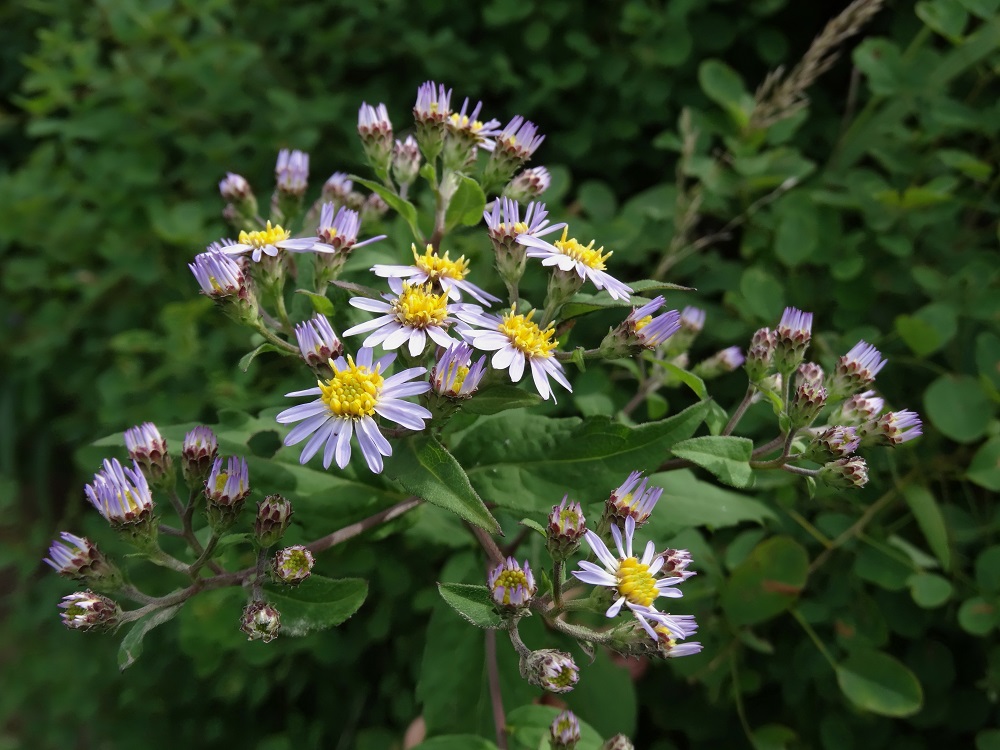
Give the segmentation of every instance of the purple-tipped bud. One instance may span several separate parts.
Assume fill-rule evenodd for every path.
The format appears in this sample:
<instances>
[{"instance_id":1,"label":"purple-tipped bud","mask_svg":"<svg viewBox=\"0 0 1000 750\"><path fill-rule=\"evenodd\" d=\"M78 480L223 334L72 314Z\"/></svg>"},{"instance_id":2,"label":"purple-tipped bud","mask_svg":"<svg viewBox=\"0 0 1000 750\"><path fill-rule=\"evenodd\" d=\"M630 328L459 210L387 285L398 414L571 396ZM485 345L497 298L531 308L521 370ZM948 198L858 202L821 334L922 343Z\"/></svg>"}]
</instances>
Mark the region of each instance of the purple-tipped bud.
<instances>
[{"instance_id":1,"label":"purple-tipped bud","mask_svg":"<svg viewBox=\"0 0 1000 750\"><path fill-rule=\"evenodd\" d=\"M852 396L846 399L832 417L831 421L846 425L859 426L880 415L885 405L883 398L877 396L874 391L868 391Z\"/></svg>"},{"instance_id":2,"label":"purple-tipped bud","mask_svg":"<svg viewBox=\"0 0 1000 750\"><path fill-rule=\"evenodd\" d=\"M536 125L518 115L513 118L496 136L492 153L484 174L484 182L489 185L500 185L507 181L516 169L528 161L546 137L538 134Z\"/></svg>"},{"instance_id":3,"label":"purple-tipped bud","mask_svg":"<svg viewBox=\"0 0 1000 750\"><path fill-rule=\"evenodd\" d=\"M697 364L694 369L694 373L700 377L707 380L732 372L741 367L745 363L745 358L740 348L736 346L726 348Z\"/></svg>"},{"instance_id":4,"label":"purple-tipped bud","mask_svg":"<svg viewBox=\"0 0 1000 750\"><path fill-rule=\"evenodd\" d=\"M759 383L771 373L773 368L773 361L777 338L776 334L766 327L758 330L753 334L744 365L745 370L751 383Z\"/></svg>"},{"instance_id":5,"label":"purple-tipped bud","mask_svg":"<svg viewBox=\"0 0 1000 750\"><path fill-rule=\"evenodd\" d=\"M248 635L248 640L260 640L266 643L273 641L278 636L280 629L280 613L273 605L260 601L249 603L245 608L241 620L241 630Z\"/></svg>"},{"instance_id":6,"label":"purple-tipped bud","mask_svg":"<svg viewBox=\"0 0 1000 750\"><path fill-rule=\"evenodd\" d=\"M860 447L861 440L854 426L834 426L828 428L815 437L807 449L806 457L819 463L824 463L834 460L849 457Z\"/></svg>"},{"instance_id":7,"label":"purple-tipped bud","mask_svg":"<svg viewBox=\"0 0 1000 750\"><path fill-rule=\"evenodd\" d=\"M374 170L387 173L391 164L393 152L393 130L385 105L380 103L376 107L363 102L359 110L358 123L358 131L367 160Z\"/></svg>"},{"instance_id":8,"label":"purple-tipped bud","mask_svg":"<svg viewBox=\"0 0 1000 750\"><path fill-rule=\"evenodd\" d=\"M421 161L421 157L418 143L412 135L408 135L404 141L396 140L392 160L392 174L399 185L409 185L414 182L419 172Z\"/></svg>"},{"instance_id":9,"label":"purple-tipped bud","mask_svg":"<svg viewBox=\"0 0 1000 750\"><path fill-rule=\"evenodd\" d=\"M841 488L862 488L868 483L868 467L863 458L856 456L852 457L844 458L825 464L819 471L820 480L831 486Z\"/></svg>"},{"instance_id":10,"label":"purple-tipped bud","mask_svg":"<svg viewBox=\"0 0 1000 750\"><path fill-rule=\"evenodd\" d=\"M608 740L601 746L601 750L635 750L633 743L624 734L617 734Z\"/></svg>"},{"instance_id":11,"label":"purple-tipped bud","mask_svg":"<svg viewBox=\"0 0 1000 750\"><path fill-rule=\"evenodd\" d=\"M281 539L288 527L293 512L291 503L281 495L276 494L267 496L258 505L257 514L255 522L255 535L261 547L270 547Z\"/></svg>"},{"instance_id":12,"label":"purple-tipped bud","mask_svg":"<svg viewBox=\"0 0 1000 750\"><path fill-rule=\"evenodd\" d=\"M482 356L473 365L472 356L474 351L471 346L463 342L454 344L441 352L440 357L432 369L430 380L433 391L439 395L453 399L465 399L473 396L485 374L486 368L486 355Z\"/></svg>"},{"instance_id":13,"label":"purple-tipped bud","mask_svg":"<svg viewBox=\"0 0 1000 750\"><path fill-rule=\"evenodd\" d=\"M232 296L247 297L249 293L245 276L239 264L229 256L218 250L210 250L196 256L193 263L188 264L191 271L200 285L202 293L211 298L217 300Z\"/></svg>"},{"instance_id":14,"label":"purple-tipped bud","mask_svg":"<svg viewBox=\"0 0 1000 750\"><path fill-rule=\"evenodd\" d=\"M413 111L416 127L416 137L421 151L428 162L433 162L442 150L446 122L452 113L450 106L451 89L446 89L444 85L439 85L432 81L427 81L418 88L416 101Z\"/></svg>"},{"instance_id":15,"label":"purple-tipped bud","mask_svg":"<svg viewBox=\"0 0 1000 750\"><path fill-rule=\"evenodd\" d=\"M491 596L498 609L503 612L510 613L526 608L537 591L533 575L526 560L523 569L513 558L509 557L490 571L488 578L488 586L491 592Z\"/></svg>"},{"instance_id":16,"label":"purple-tipped bud","mask_svg":"<svg viewBox=\"0 0 1000 750\"><path fill-rule=\"evenodd\" d=\"M312 318L295 325L295 332L301 355L305 362L312 367L326 367L330 359L337 359L343 352L343 344L337 336L327 318L321 314L317 314Z\"/></svg>"},{"instance_id":17,"label":"purple-tipped bud","mask_svg":"<svg viewBox=\"0 0 1000 750\"><path fill-rule=\"evenodd\" d=\"M119 527L132 526L144 523L150 519L154 505L151 493L146 479L138 466L123 467L117 459L104 459L103 469L95 474L93 482L85 487L85 494L93 506L114 526Z\"/></svg>"},{"instance_id":18,"label":"purple-tipped bud","mask_svg":"<svg viewBox=\"0 0 1000 750\"><path fill-rule=\"evenodd\" d=\"M909 410L904 410L896 412L888 412L874 420L863 425L861 429L862 441L865 445L874 445L895 446L913 439L922 434L922 423L917 413Z\"/></svg>"},{"instance_id":19,"label":"purple-tipped bud","mask_svg":"<svg viewBox=\"0 0 1000 750\"><path fill-rule=\"evenodd\" d=\"M648 486L648 479L639 471L633 471L621 486L614 490L605 504L604 515L604 520L622 526L627 518L631 517L635 522L637 528L643 525L649 518L652 511L663 492L662 488L654 486Z\"/></svg>"},{"instance_id":20,"label":"purple-tipped bud","mask_svg":"<svg viewBox=\"0 0 1000 750\"><path fill-rule=\"evenodd\" d=\"M804 362L797 368L796 375L795 386L797 387L803 384L823 385L825 374L821 366L812 362Z\"/></svg>"},{"instance_id":21,"label":"purple-tipped bud","mask_svg":"<svg viewBox=\"0 0 1000 750\"><path fill-rule=\"evenodd\" d=\"M551 175L545 167L537 166L523 171L514 177L503 190L503 195L519 203L526 204L542 195L551 186Z\"/></svg>"},{"instance_id":22,"label":"purple-tipped bud","mask_svg":"<svg viewBox=\"0 0 1000 750\"><path fill-rule=\"evenodd\" d=\"M703 330L706 318L706 312L702 309L691 306L687 306L681 311L680 318L680 322L681 328L693 338Z\"/></svg>"},{"instance_id":23,"label":"purple-tipped bud","mask_svg":"<svg viewBox=\"0 0 1000 750\"><path fill-rule=\"evenodd\" d=\"M696 572L687 570L692 561L691 553L687 550L683 549L668 549L660 554L664 561L661 570L664 578L679 577L685 580L697 574Z\"/></svg>"},{"instance_id":24,"label":"purple-tipped bud","mask_svg":"<svg viewBox=\"0 0 1000 750\"><path fill-rule=\"evenodd\" d=\"M324 202L330 202L334 203L336 207L347 205L350 201L353 189L353 181L349 179L348 174L343 172L334 172L326 181L323 186L321 193L321 200Z\"/></svg>"},{"instance_id":25,"label":"purple-tipped bud","mask_svg":"<svg viewBox=\"0 0 1000 750\"><path fill-rule=\"evenodd\" d=\"M253 198L253 193L249 184L245 178L238 174L227 172L226 176L219 184L219 189L221 197L228 202L235 203L243 202Z\"/></svg>"},{"instance_id":26,"label":"purple-tipped bud","mask_svg":"<svg viewBox=\"0 0 1000 750\"><path fill-rule=\"evenodd\" d=\"M579 722L573 712L567 710L558 714L550 726L549 741L551 750L574 750L581 739Z\"/></svg>"},{"instance_id":27,"label":"purple-tipped bud","mask_svg":"<svg viewBox=\"0 0 1000 750\"><path fill-rule=\"evenodd\" d=\"M776 341L774 363L779 372L787 375L797 368L802 361L811 339L811 330L814 314L801 311L793 307L789 307L785 310L775 331Z\"/></svg>"},{"instance_id":28,"label":"purple-tipped bud","mask_svg":"<svg viewBox=\"0 0 1000 750\"><path fill-rule=\"evenodd\" d=\"M167 444L154 424L149 421L140 425L127 429L124 434L124 440L130 456L135 463L139 465L147 479L154 484L162 482L167 483L173 479L173 465L167 450Z\"/></svg>"},{"instance_id":29,"label":"purple-tipped bud","mask_svg":"<svg viewBox=\"0 0 1000 750\"><path fill-rule=\"evenodd\" d=\"M389 209L388 204L376 193L371 193L365 199L360 210L361 221L364 223L379 219L387 213Z\"/></svg>"},{"instance_id":30,"label":"purple-tipped bud","mask_svg":"<svg viewBox=\"0 0 1000 750\"><path fill-rule=\"evenodd\" d=\"M552 649L541 649L522 657L520 664L520 670L523 677L532 684L554 693L563 693L571 691L579 680L579 670L570 654Z\"/></svg>"},{"instance_id":31,"label":"purple-tipped bud","mask_svg":"<svg viewBox=\"0 0 1000 750\"><path fill-rule=\"evenodd\" d=\"M788 409L788 415L791 421L791 426L796 429L809 426L819 414L827 400L827 389L820 384L810 383L803 383L795 391Z\"/></svg>"},{"instance_id":32,"label":"purple-tipped bud","mask_svg":"<svg viewBox=\"0 0 1000 750\"><path fill-rule=\"evenodd\" d=\"M207 426L197 426L186 434L182 446L182 472L189 487L193 487L205 480L217 455L218 447L217 439L213 431Z\"/></svg>"},{"instance_id":33,"label":"purple-tipped bud","mask_svg":"<svg viewBox=\"0 0 1000 750\"><path fill-rule=\"evenodd\" d=\"M838 360L833 376L831 389L835 397L840 398L862 390L873 383L877 374L886 364L888 360L883 359L878 349L862 340L849 350L849 352Z\"/></svg>"},{"instance_id":34,"label":"purple-tipped bud","mask_svg":"<svg viewBox=\"0 0 1000 750\"><path fill-rule=\"evenodd\" d=\"M294 545L278 551L274 559L274 571L277 578L288 585L296 586L309 577L315 562L314 555L303 545Z\"/></svg>"},{"instance_id":35,"label":"purple-tipped bud","mask_svg":"<svg viewBox=\"0 0 1000 750\"><path fill-rule=\"evenodd\" d=\"M586 531L586 520L579 502L569 502L567 494L558 505L553 506L548 518L547 537L548 550L554 559L565 560L577 550Z\"/></svg>"},{"instance_id":36,"label":"purple-tipped bud","mask_svg":"<svg viewBox=\"0 0 1000 750\"><path fill-rule=\"evenodd\" d=\"M283 149L278 154L275 170L275 175L278 193L297 198L304 194L308 185L309 163L309 155L303 151Z\"/></svg>"},{"instance_id":37,"label":"purple-tipped bud","mask_svg":"<svg viewBox=\"0 0 1000 750\"><path fill-rule=\"evenodd\" d=\"M75 592L64 597L58 606L63 609L61 616L63 624L68 628L78 630L88 631L93 629L102 630L110 629L116 625L122 613L120 607L113 600L89 590L81 592Z\"/></svg>"},{"instance_id":38,"label":"purple-tipped bud","mask_svg":"<svg viewBox=\"0 0 1000 750\"><path fill-rule=\"evenodd\" d=\"M698 642L680 642L684 636L679 637L677 631L665 625L658 625L655 629L657 636L656 644L658 655L663 658L676 658L696 654L702 651L702 645ZM691 618L690 625L686 620L683 625L684 632L689 636L697 631L697 625Z\"/></svg>"},{"instance_id":39,"label":"purple-tipped bud","mask_svg":"<svg viewBox=\"0 0 1000 750\"><path fill-rule=\"evenodd\" d=\"M105 589L117 588L121 581L119 572L105 557L93 543L86 538L76 536L67 532L60 532L61 540L54 540L49 549L49 556L43 560L62 576L76 580L87 580Z\"/></svg>"},{"instance_id":40,"label":"purple-tipped bud","mask_svg":"<svg viewBox=\"0 0 1000 750\"><path fill-rule=\"evenodd\" d=\"M243 457L229 457L224 466L223 457L217 457L213 465L205 484L205 495L208 502L207 509L210 523L215 531L222 531L234 523L250 491L247 462Z\"/></svg>"},{"instance_id":41,"label":"purple-tipped bud","mask_svg":"<svg viewBox=\"0 0 1000 750\"><path fill-rule=\"evenodd\" d=\"M657 296L647 303L637 308L633 308L619 329L628 345L638 345L651 350L655 349L663 344L681 329L681 314L676 310L671 310L659 315L653 315L665 305L665 297ZM619 331L615 331L610 335L617 335Z\"/></svg>"}]
</instances>

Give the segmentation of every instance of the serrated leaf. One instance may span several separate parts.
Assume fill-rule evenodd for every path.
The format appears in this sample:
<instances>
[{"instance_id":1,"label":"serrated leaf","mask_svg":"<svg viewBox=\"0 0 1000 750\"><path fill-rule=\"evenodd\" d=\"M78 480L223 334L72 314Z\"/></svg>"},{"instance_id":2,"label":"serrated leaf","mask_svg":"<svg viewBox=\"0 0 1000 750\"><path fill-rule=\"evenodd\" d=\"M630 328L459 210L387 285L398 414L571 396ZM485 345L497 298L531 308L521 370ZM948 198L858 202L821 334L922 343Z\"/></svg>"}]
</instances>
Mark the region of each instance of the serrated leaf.
<instances>
[{"instance_id":1,"label":"serrated leaf","mask_svg":"<svg viewBox=\"0 0 1000 750\"><path fill-rule=\"evenodd\" d=\"M441 597L460 615L470 623L480 628L493 629L501 627L503 622L499 615L495 611L489 590L487 586L457 583L438 583L438 589Z\"/></svg>"},{"instance_id":2,"label":"serrated leaf","mask_svg":"<svg viewBox=\"0 0 1000 750\"><path fill-rule=\"evenodd\" d=\"M246 372L254 359L262 353L271 352L277 352L282 351L277 347L269 343L264 343L242 357L239 362L238 365L241 371Z\"/></svg>"},{"instance_id":3,"label":"serrated leaf","mask_svg":"<svg viewBox=\"0 0 1000 750\"><path fill-rule=\"evenodd\" d=\"M132 665L141 656L143 649L143 640L148 632L173 618L183 607L183 603L155 611L141 618L135 622L120 644L117 657L119 669L123 671Z\"/></svg>"},{"instance_id":4,"label":"serrated leaf","mask_svg":"<svg viewBox=\"0 0 1000 750\"><path fill-rule=\"evenodd\" d=\"M474 226L482 220L486 199L485 194L477 181L467 176L461 175L459 183L446 211L445 218L445 227L449 230L459 225Z\"/></svg>"},{"instance_id":5,"label":"serrated leaf","mask_svg":"<svg viewBox=\"0 0 1000 750\"><path fill-rule=\"evenodd\" d=\"M900 717L910 716L919 711L923 703L922 687L916 677L905 665L886 653L870 650L854 652L843 662L836 666L837 681L842 691L854 704L863 709L883 716Z\"/></svg>"},{"instance_id":6,"label":"serrated leaf","mask_svg":"<svg viewBox=\"0 0 1000 750\"><path fill-rule=\"evenodd\" d=\"M334 306L331 300L324 295L317 294L308 290L302 289L296 289L296 293L306 296L310 301L315 312L328 316L332 316L334 312Z\"/></svg>"},{"instance_id":7,"label":"serrated leaf","mask_svg":"<svg viewBox=\"0 0 1000 750\"><path fill-rule=\"evenodd\" d=\"M365 601L368 591L367 582L358 578L332 579L314 574L295 587L280 586L276 584L265 584L266 600L277 608L281 616L281 635L300 636L339 625L351 617Z\"/></svg>"},{"instance_id":8,"label":"serrated leaf","mask_svg":"<svg viewBox=\"0 0 1000 750\"><path fill-rule=\"evenodd\" d=\"M753 442L746 438L731 436L704 436L683 441L674 445L671 450L674 456L687 460L713 474L721 481L733 487L742 488L750 486L753 481L753 471L749 463L753 449Z\"/></svg>"},{"instance_id":9,"label":"serrated leaf","mask_svg":"<svg viewBox=\"0 0 1000 750\"><path fill-rule=\"evenodd\" d=\"M402 198L393 191L381 184L351 174L350 179L376 193L407 222L415 239L421 243L423 239L418 224L416 207L408 201Z\"/></svg>"},{"instance_id":10,"label":"serrated leaf","mask_svg":"<svg viewBox=\"0 0 1000 750\"><path fill-rule=\"evenodd\" d=\"M531 407L541 403L542 399L536 394L512 385L500 385L485 389L477 393L470 399L462 404L462 410L471 414L486 415L496 414L506 410Z\"/></svg>"},{"instance_id":11,"label":"serrated leaf","mask_svg":"<svg viewBox=\"0 0 1000 750\"><path fill-rule=\"evenodd\" d=\"M465 471L455 458L434 436L419 435L408 439L396 448L391 458L387 459L384 471L385 475L399 482L409 491L429 502L446 509L494 534L502 533L499 525L473 487Z\"/></svg>"}]
</instances>

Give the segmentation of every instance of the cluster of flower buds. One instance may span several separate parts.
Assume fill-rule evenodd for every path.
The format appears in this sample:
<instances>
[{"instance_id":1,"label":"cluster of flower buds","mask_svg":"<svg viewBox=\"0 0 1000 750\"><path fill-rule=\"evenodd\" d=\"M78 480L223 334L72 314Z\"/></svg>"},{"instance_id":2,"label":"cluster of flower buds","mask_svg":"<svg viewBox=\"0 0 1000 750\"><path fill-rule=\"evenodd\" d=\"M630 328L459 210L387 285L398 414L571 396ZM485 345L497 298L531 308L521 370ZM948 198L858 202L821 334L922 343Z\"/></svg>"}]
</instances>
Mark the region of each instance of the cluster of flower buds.
<instances>
[{"instance_id":1,"label":"cluster of flower buds","mask_svg":"<svg viewBox=\"0 0 1000 750\"><path fill-rule=\"evenodd\" d=\"M521 612L528 607L537 590L533 574L526 560L523 569L514 558L508 557L490 571L487 582L495 607L503 614L515 614Z\"/></svg>"},{"instance_id":2,"label":"cluster of flower buds","mask_svg":"<svg viewBox=\"0 0 1000 750\"><path fill-rule=\"evenodd\" d=\"M380 103L376 107L362 102L358 117L358 131L367 160L369 164L377 174L384 176L388 174L392 162L393 152L393 128L385 105Z\"/></svg>"},{"instance_id":3,"label":"cluster of flower buds","mask_svg":"<svg viewBox=\"0 0 1000 750\"><path fill-rule=\"evenodd\" d=\"M301 355L304 361L311 367L315 369L323 369L323 376L330 376L329 360L339 358L343 352L343 345L333 329L329 321L324 315L317 314L312 318L297 324L294 329Z\"/></svg>"},{"instance_id":4,"label":"cluster of flower buds","mask_svg":"<svg viewBox=\"0 0 1000 750\"><path fill-rule=\"evenodd\" d=\"M522 677L530 683L553 693L562 693L571 692L579 680L579 669L570 654L555 649L541 649L527 654L520 659L520 670Z\"/></svg>"},{"instance_id":5,"label":"cluster of flower buds","mask_svg":"<svg viewBox=\"0 0 1000 750\"><path fill-rule=\"evenodd\" d=\"M117 568L104 557L95 544L85 537L79 537L67 532L61 532L62 541L54 540L49 549L49 556L43 560L59 574L70 579L86 581L99 589L112 591L120 587L121 576Z\"/></svg>"},{"instance_id":6,"label":"cluster of flower buds","mask_svg":"<svg viewBox=\"0 0 1000 750\"><path fill-rule=\"evenodd\" d=\"M515 176L504 189L502 195L521 204L527 204L541 196L551 186L551 175L545 167L539 166L524 170Z\"/></svg>"},{"instance_id":7,"label":"cluster of flower buds","mask_svg":"<svg viewBox=\"0 0 1000 750\"><path fill-rule=\"evenodd\" d=\"M274 606L262 601L255 601L250 603L244 608L241 620L241 630L248 636L248 640L260 640L266 643L273 641L278 635L281 627L280 614Z\"/></svg>"},{"instance_id":8,"label":"cluster of flower buds","mask_svg":"<svg viewBox=\"0 0 1000 750\"><path fill-rule=\"evenodd\" d=\"M147 480L154 486L161 485L165 487L172 486L174 479L174 471L172 462L168 452L166 440L162 437L154 424L150 422L146 422L140 425L130 428L124 432L124 441L130 457L136 465L140 467Z\"/></svg>"},{"instance_id":9,"label":"cluster of flower buds","mask_svg":"<svg viewBox=\"0 0 1000 750\"><path fill-rule=\"evenodd\" d=\"M632 518L637 528L647 522L653 509L663 492L662 488L648 485L648 479L639 471L633 471L623 483L610 496L605 504L602 520L602 527L611 524L622 526L627 518Z\"/></svg>"},{"instance_id":10,"label":"cluster of flower buds","mask_svg":"<svg viewBox=\"0 0 1000 750\"><path fill-rule=\"evenodd\" d=\"M580 502L570 502L567 494L558 505L553 506L548 518L548 525L546 531L547 549L554 560L565 560L577 550L586 531L586 521Z\"/></svg>"},{"instance_id":11,"label":"cluster of flower buds","mask_svg":"<svg viewBox=\"0 0 1000 750\"><path fill-rule=\"evenodd\" d=\"M288 528L293 511L291 503L281 495L275 494L265 497L258 505L254 531L257 542L262 548L270 547L281 539Z\"/></svg>"},{"instance_id":12,"label":"cluster of flower buds","mask_svg":"<svg viewBox=\"0 0 1000 750\"><path fill-rule=\"evenodd\" d=\"M557 715L550 726L549 738L550 750L574 750L581 739L579 721L573 712L566 710Z\"/></svg>"},{"instance_id":13,"label":"cluster of flower buds","mask_svg":"<svg viewBox=\"0 0 1000 750\"><path fill-rule=\"evenodd\" d=\"M315 563L315 559L311 551L301 545L293 545L279 551L275 556L273 563L274 573L277 579L288 585L296 586L308 578Z\"/></svg>"},{"instance_id":14,"label":"cluster of flower buds","mask_svg":"<svg viewBox=\"0 0 1000 750\"><path fill-rule=\"evenodd\" d=\"M111 629L117 624L122 612L118 604L108 598L89 590L79 592L75 592L64 597L58 606L62 609L61 617L63 623L67 628L86 631Z\"/></svg>"},{"instance_id":15,"label":"cluster of flower buds","mask_svg":"<svg viewBox=\"0 0 1000 750\"><path fill-rule=\"evenodd\" d=\"M245 458L239 457L229 457L225 463L223 457L216 457L205 484L205 494L209 521L213 529L217 532L223 531L234 523L250 491L248 468Z\"/></svg>"}]
</instances>

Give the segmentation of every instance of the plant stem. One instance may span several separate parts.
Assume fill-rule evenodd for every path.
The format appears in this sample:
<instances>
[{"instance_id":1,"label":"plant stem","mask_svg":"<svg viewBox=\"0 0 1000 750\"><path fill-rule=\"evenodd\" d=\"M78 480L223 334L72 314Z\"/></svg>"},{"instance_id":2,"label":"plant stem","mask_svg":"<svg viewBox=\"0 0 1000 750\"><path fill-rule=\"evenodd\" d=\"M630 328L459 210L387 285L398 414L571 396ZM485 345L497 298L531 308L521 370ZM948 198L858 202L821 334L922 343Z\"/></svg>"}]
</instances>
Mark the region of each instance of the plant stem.
<instances>
[{"instance_id":1,"label":"plant stem","mask_svg":"<svg viewBox=\"0 0 1000 750\"><path fill-rule=\"evenodd\" d=\"M507 750L508 746L507 742L506 721L502 698L497 657L496 631L488 628L485 632L485 640L486 662L492 711L495 727L497 746L500 750Z\"/></svg>"},{"instance_id":2,"label":"plant stem","mask_svg":"<svg viewBox=\"0 0 1000 750\"><path fill-rule=\"evenodd\" d=\"M722 431L721 435L726 436L731 435L734 430L750 405L754 394L756 390L755 386L751 382L748 386L745 396Z\"/></svg>"},{"instance_id":3,"label":"plant stem","mask_svg":"<svg viewBox=\"0 0 1000 750\"><path fill-rule=\"evenodd\" d=\"M318 553L360 534L373 527L392 520L411 510L421 504L423 500L415 496L411 496L391 507L362 520L333 532L307 545L307 549L314 553Z\"/></svg>"},{"instance_id":4,"label":"plant stem","mask_svg":"<svg viewBox=\"0 0 1000 750\"><path fill-rule=\"evenodd\" d=\"M196 576L199 569L205 565L209 560L217 545L220 537L219 533L213 532L211 538L199 557L190 567L188 571L192 577Z\"/></svg>"},{"instance_id":5,"label":"plant stem","mask_svg":"<svg viewBox=\"0 0 1000 750\"><path fill-rule=\"evenodd\" d=\"M790 608L790 613L805 631L814 644L830 665L832 668L836 669L836 663L832 656L815 631L805 620L797 608Z\"/></svg>"},{"instance_id":6,"label":"plant stem","mask_svg":"<svg viewBox=\"0 0 1000 750\"><path fill-rule=\"evenodd\" d=\"M564 565L564 561L556 559L553 563L553 577L552 581L553 587L553 601L556 607L562 607L562 594L563 580L562 580Z\"/></svg>"}]
</instances>

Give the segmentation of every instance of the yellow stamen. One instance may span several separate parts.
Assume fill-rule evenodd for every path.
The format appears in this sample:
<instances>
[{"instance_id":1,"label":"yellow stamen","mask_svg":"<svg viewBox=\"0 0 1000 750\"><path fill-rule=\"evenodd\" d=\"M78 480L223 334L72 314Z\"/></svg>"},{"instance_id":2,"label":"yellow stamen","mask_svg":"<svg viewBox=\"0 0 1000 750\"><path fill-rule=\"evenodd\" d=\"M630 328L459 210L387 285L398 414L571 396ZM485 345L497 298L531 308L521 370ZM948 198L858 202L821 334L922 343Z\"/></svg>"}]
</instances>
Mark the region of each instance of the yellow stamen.
<instances>
[{"instance_id":1,"label":"yellow stamen","mask_svg":"<svg viewBox=\"0 0 1000 750\"><path fill-rule=\"evenodd\" d=\"M510 312L504 313L503 318L499 326L499 331L507 336L513 346L530 357L538 357L547 358L552 356L551 352L556 347L557 342L552 340L556 331L551 325L543 330L531 320L536 310L531 310L527 315L517 314L515 306Z\"/></svg>"},{"instance_id":2,"label":"yellow stamen","mask_svg":"<svg viewBox=\"0 0 1000 750\"><path fill-rule=\"evenodd\" d=\"M355 419L373 415L384 380L378 367L374 370L356 364L349 354L347 358L348 369L336 371L332 377L324 383L320 380L321 399L335 416Z\"/></svg>"},{"instance_id":3,"label":"yellow stamen","mask_svg":"<svg viewBox=\"0 0 1000 750\"><path fill-rule=\"evenodd\" d=\"M453 261L449 258L447 250L443 255L435 255L433 245L428 244L423 255L419 254L414 243L411 246L416 266L426 274L431 281L435 281L441 278L460 280L464 279L468 272L469 263L464 255Z\"/></svg>"},{"instance_id":4,"label":"yellow stamen","mask_svg":"<svg viewBox=\"0 0 1000 750\"><path fill-rule=\"evenodd\" d=\"M220 472L217 476L215 483L215 491L218 493L222 493L226 485L228 478L228 472Z\"/></svg>"},{"instance_id":5,"label":"yellow stamen","mask_svg":"<svg viewBox=\"0 0 1000 750\"><path fill-rule=\"evenodd\" d=\"M425 328L444 324L448 314L447 305L447 293L435 294L429 285L411 284L404 282L403 289L396 301L392 303L392 308L398 321L403 325L414 328Z\"/></svg>"},{"instance_id":6,"label":"yellow stamen","mask_svg":"<svg viewBox=\"0 0 1000 750\"><path fill-rule=\"evenodd\" d=\"M275 244L290 237L290 232L284 229L279 225L273 225L268 221L264 230L253 231L251 232L241 231L238 238L239 244L248 245L256 249Z\"/></svg>"},{"instance_id":7,"label":"yellow stamen","mask_svg":"<svg viewBox=\"0 0 1000 750\"><path fill-rule=\"evenodd\" d=\"M561 239L554 242L554 246L563 254L595 270L606 270L606 260L614 253L610 251L603 255L603 246L595 250L594 247L595 241L593 240L585 247L574 238L568 238L568 226L563 231Z\"/></svg>"},{"instance_id":8,"label":"yellow stamen","mask_svg":"<svg viewBox=\"0 0 1000 750\"><path fill-rule=\"evenodd\" d=\"M618 580L618 590L620 595L625 597L630 603L648 607L659 595L654 576L649 573L649 566L641 563L636 557L630 557L620 562L616 575Z\"/></svg>"},{"instance_id":9,"label":"yellow stamen","mask_svg":"<svg viewBox=\"0 0 1000 750\"><path fill-rule=\"evenodd\" d=\"M523 586L526 590L530 590L529 584L525 575L521 570L504 570L497 578L493 587L495 591L499 586L504 588L503 604L509 605L511 592L519 586Z\"/></svg>"},{"instance_id":10,"label":"yellow stamen","mask_svg":"<svg viewBox=\"0 0 1000 750\"><path fill-rule=\"evenodd\" d=\"M652 320L653 316L652 315L648 315L634 322L634 330L637 332L641 330L649 324Z\"/></svg>"}]
</instances>

